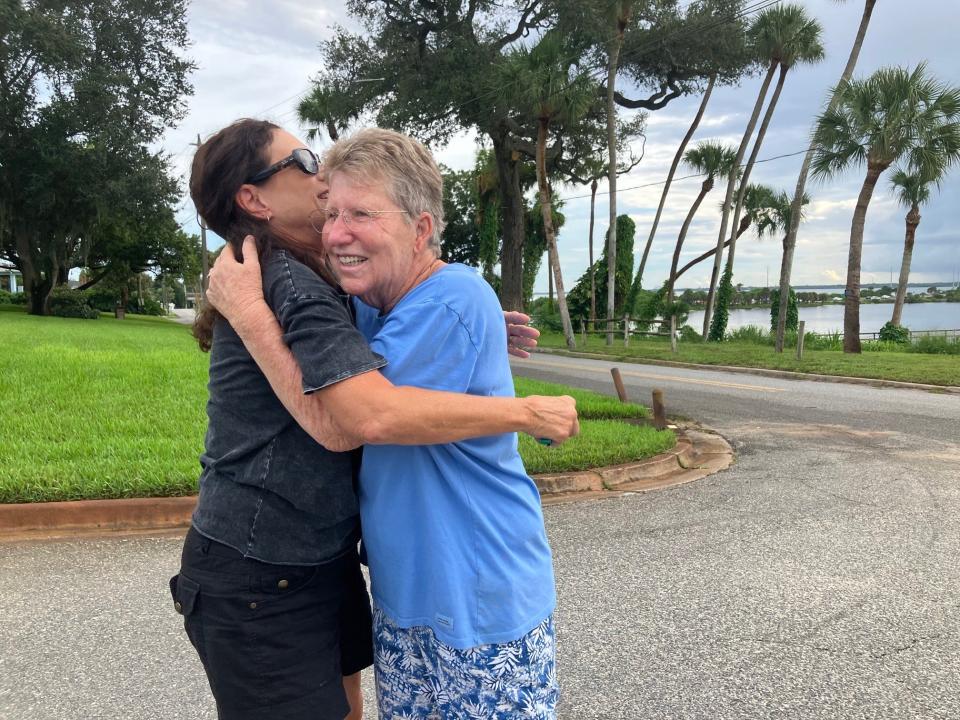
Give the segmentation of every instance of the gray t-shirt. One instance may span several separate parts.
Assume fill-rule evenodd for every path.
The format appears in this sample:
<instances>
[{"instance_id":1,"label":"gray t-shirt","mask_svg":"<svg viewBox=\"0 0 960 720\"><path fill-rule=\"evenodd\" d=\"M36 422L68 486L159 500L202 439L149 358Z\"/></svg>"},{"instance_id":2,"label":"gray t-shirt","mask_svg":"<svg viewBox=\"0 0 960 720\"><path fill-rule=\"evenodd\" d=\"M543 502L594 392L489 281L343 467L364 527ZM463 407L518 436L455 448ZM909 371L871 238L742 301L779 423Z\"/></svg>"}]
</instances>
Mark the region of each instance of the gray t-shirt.
<instances>
[{"instance_id":1,"label":"gray t-shirt","mask_svg":"<svg viewBox=\"0 0 960 720\"><path fill-rule=\"evenodd\" d=\"M355 491L360 452L333 453L316 443L287 412L235 332L223 318L214 327L209 376L208 427L201 461L200 494L192 524L201 534L232 547L248 557L275 564L320 564L340 555L359 540L359 511ZM354 326L349 299L283 250L274 252L263 265L264 296L283 329L284 339L302 370L305 394L387 364L383 357L373 352Z\"/></svg>"}]
</instances>

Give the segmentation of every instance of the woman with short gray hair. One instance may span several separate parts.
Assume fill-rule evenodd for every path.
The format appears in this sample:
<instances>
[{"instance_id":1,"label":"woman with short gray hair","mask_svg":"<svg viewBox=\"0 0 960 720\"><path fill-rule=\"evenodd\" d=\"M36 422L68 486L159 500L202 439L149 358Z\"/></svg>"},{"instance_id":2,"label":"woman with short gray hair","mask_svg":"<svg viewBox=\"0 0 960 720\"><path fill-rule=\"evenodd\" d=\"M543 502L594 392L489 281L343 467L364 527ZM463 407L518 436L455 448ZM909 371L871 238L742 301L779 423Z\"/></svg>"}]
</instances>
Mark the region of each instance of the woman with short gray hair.
<instances>
[{"instance_id":1,"label":"woman with short gray hair","mask_svg":"<svg viewBox=\"0 0 960 720\"><path fill-rule=\"evenodd\" d=\"M434 718L439 717L554 718L558 693L552 615L556 602L552 564L537 488L523 469L514 432L444 444L412 446L366 446L360 473L359 500L374 603L375 664L380 717ZM390 359L382 373L395 384L489 396L514 395L500 306L492 289L473 268L440 261L436 242L442 227L442 181L437 165L419 142L392 131L371 129L337 142L324 158L329 191L322 235L328 263L343 290L354 297L357 326L374 351ZM250 306L248 278L256 283L258 275L228 261L226 266L238 298L217 298L218 309L233 304ZM266 358L254 333L239 331L260 363Z\"/></svg>"}]
</instances>

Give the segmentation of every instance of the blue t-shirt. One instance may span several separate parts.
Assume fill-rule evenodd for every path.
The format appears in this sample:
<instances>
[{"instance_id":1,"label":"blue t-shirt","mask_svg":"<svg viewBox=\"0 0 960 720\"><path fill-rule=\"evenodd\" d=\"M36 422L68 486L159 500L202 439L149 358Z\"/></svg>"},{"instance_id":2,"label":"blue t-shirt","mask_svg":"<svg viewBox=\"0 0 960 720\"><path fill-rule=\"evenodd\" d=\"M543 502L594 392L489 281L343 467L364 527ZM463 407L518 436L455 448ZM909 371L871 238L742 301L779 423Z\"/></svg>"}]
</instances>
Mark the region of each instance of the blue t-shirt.
<instances>
[{"instance_id":1,"label":"blue t-shirt","mask_svg":"<svg viewBox=\"0 0 960 720\"><path fill-rule=\"evenodd\" d=\"M526 473L517 450L517 435L510 433L443 445L421 446L365 446L360 475L360 502L364 541L368 552L374 601L400 627L430 626L441 641L456 648L511 641L530 631L551 613L556 603L552 563L537 488ZM410 291L386 316L355 299L358 329L370 340L372 350L389 359L382 373L395 384L489 396L515 395L508 360L503 316L494 292L475 270L462 265L447 265Z\"/></svg>"}]
</instances>

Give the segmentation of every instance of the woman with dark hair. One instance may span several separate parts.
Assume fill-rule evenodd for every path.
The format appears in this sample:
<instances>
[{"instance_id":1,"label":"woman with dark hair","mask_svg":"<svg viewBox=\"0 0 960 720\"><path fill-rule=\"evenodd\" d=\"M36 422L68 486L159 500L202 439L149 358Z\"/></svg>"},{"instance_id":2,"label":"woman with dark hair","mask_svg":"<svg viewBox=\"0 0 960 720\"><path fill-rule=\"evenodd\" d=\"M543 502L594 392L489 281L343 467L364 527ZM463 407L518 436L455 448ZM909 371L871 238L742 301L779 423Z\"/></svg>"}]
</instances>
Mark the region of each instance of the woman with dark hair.
<instances>
[{"instance_id":1,"label":"woman with dark hair","mask_svg":"<svg viewBox=\"0 0 960 720\"><path fill-rule=\"evenodd\" d=\"M271 123L243 119L213 135L199 147L193 163L189 190L201 218L240 257L244 236L255 235L263 292L278 341L290 349L289 363L267 379L232 326L209 307L201 310L193 331L202 348L210 350L208 419L198 503L184 546L180 573L170 581L174 604L206 670L221 720L273 717L289 720L362 716L358 671L372 663L371 610L357 555L360 527L355 485L359 455L347 451L365 444L426 445L520 430L559 443L578 432L573 399L486 397L395 386L377 371L389 361L372 350L354 326L350 303L326 274L317 227L322 227L327 189L316 156L297 139ZM275 332L246 323L244 332Z\"/></svg>"}]
</instances>

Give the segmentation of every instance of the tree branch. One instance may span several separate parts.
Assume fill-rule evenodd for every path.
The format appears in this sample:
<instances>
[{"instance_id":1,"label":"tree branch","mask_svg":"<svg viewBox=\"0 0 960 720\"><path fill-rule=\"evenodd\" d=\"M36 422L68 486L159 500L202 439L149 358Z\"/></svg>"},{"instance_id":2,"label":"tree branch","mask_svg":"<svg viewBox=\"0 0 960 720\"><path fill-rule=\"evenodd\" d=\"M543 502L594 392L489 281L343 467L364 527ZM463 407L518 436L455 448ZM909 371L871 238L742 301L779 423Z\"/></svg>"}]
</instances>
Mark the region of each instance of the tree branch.
<instances>
[{"instance_id":1,"label":"tree branch","mask_svg":"<svg viewBox=\"0 0 960 720\"><path fill-rule=\"evenodd\" d=\"M541 4L541 0L532 0L528 6L524 9L522 14L514 31L508 34L495 43L494 47L499 50L526 35L529 30L537 26L549 12L541 7L539 12L534 13Z\"/></svg>"},{"instance_id":2,"label":"tree branch","mask_svg":"<svg viewBox=\"0 0 960 720\"><path fill-rule=\"evenodd\" d=\"M653 111L661 109L667 105L670 101L679 97L683 94L683 89L677 84L673 78L669 78L666 82L662 83L659 90L647 98L634 100L626 97L616 90L614 96L617 105L630 109L645 109ZM605 96L606 88L600 88Z\"/></svg>"}]
</instances>

